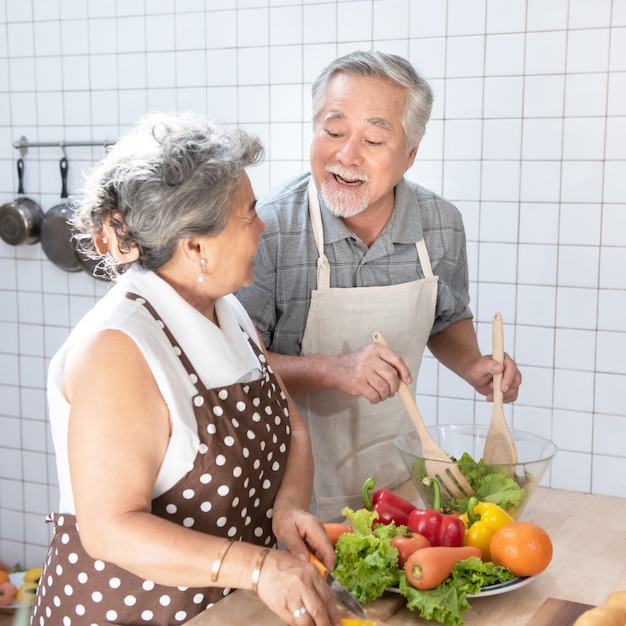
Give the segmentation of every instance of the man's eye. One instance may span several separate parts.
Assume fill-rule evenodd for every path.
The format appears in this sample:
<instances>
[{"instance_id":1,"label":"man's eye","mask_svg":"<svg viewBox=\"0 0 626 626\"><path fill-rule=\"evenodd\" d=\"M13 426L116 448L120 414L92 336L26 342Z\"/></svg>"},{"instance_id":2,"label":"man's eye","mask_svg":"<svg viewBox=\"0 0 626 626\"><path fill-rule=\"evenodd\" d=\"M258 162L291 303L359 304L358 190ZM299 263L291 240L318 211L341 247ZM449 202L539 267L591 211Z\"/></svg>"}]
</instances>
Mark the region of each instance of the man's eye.
<instances>
[{"instance_id":1,"label":"man's eye","mask_svg":"<svg viewBox=\"0 0 626 626\"><path fill-rule=\"evenodd\" d=\"M340 134L335 132L329 131L331 130L325 130L326 134L331 138L339 138L340 136Z\"/></svg>"},{"instance_id":2,"label":"man's eye","mask_svg":"<svg viewBox=\"0 0 626 626\"><path fill-rule=\"evenodd\" d=\"M383 142L375 141L371 140L367 140L366 142L368 145L375 146L379 146L383 144Z\"/></svg>"}]
</instances>

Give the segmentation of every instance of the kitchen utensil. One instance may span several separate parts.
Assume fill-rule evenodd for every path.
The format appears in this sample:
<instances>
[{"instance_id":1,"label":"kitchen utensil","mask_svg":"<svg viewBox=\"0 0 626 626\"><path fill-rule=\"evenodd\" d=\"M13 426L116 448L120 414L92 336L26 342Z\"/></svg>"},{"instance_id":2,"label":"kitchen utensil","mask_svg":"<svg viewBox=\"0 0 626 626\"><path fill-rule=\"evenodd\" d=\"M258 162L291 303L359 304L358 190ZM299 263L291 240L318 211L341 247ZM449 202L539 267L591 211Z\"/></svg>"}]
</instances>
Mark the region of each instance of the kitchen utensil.
<instances>
[{"instance_id":1,"label":"kitchen utensil","mask_svg":"<svg viewBox=\"0 0 626 626\"><path fill-rule=\"evenodd\" d=\"M335 599L352 613L356 616L362 619L367 619L365 612L362 606L338 580L332 575L321 561L311 553L309 553L309 560L318 570L329 587L332 594Z\"/></svg>"},{"instance_id":2,"label":"kitchen utensil","mask_svg":"<svg viewBox=\"0 0 626 626\"><path fill-rule=\"evenodd\" d=\"M41 225L43 220L43 213L39 205L32 200L19 194L24 194L23 178L24 172L24 162L21 158L17 160L18 180L18 197L14 201L3 204L0 208L0 237L7 243L11 245L33 244L39 241Z\"/></svg>"},{"instance_id":3,"label":"kitchen utensil","mask_svg":"<svg viewBox=\"0 0 626 626\"><path fill-rule=\"evenodd\" d=\"M493 376L493 388L494 396L492 417L484 449L484 462L490 464L516 464L518 459L516 448L504 415L503 402L503 393L501 387L502 373ZM492 358L500 364L504 363L503 321L500 313L496 311L492 324Z\"/></svg>"},{"instance_id":4,"label":"kitchen utensil","mask_svg":"<svg viewBox=\"0 0 626 626\"><path fill-rule=\"evenodd\" d=\"M41 229L41 242L43 250L49 260L62 270L69 272L81 272L82 266L72 243L72 228L69 220L74 213L71 207L66 201L52 207L45 214ZM68 162L64 156L60 161L60 170L62 183L61 198L65 200L68 196L67 191L67 184Z\"/></svg>"},{"instance_id":5,"label":"kitchen utensil","mask_svg":"<svg viewBox=\"0 0 626 626\"><path fill-rule=\"evenodd\" d=\"M445 452L436 442L427 429L414 398L406 384L400 381L398 393L403 405L414 425L421 443L426 467L426 474L437 479L442 492L447 492L450 497L458 497L469 496L473 494L473 490L462 473ZM380 332L376 331L372 334L374 342L381 346L389 347Z\"/></svg>"},{"instance_id":6,"label":"kitchen utensil","mask_svg":"<svg viewBox=\"0 0 626 626\"><path fill-rule=\"evenodd\" d=\"M525 625L527 626L572 626L576 620L581 614L594 607L588 604L548 597Z\"/></svg>"}]
</instances>

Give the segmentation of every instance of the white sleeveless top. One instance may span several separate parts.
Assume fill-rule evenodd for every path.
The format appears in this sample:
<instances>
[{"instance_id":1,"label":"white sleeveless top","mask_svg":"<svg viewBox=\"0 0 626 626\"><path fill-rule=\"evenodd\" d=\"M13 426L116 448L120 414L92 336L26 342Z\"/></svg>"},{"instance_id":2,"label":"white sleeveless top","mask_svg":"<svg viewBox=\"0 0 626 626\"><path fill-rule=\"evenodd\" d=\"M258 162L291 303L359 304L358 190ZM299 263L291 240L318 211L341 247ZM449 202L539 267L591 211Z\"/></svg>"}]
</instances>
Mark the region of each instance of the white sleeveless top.
<instances>
[{"instance_id":1,"label":"white sleeveless top","mask_svg":"<svg viewBox=\"0 0 626 626\"><path fill-rule=\"evenodd\" d=\"M70 480L67 441L70 406L61 393L66 358L71 347L86 336L105 329L117 329L127 333L138 345L152 372L170 412L172 423L172 434L153 489L152 498L157 497L174 485L192 467L199 443L191 400L195 390L179 360L173 352L165 334L142 305L125 297L126 292L137 293L151 303L189 358L205 386L209 388L257 379L261 376L261 367L241 328L259 344L256 331L244 308L233 295L222 297L215 302L219 328L185 301L173 288L154 273L132 268L116 280L113 287L76 326L60 349L51 360L48 375L48 403L52 434L55 448L60 494L59 512L76 514Z\"/></svg>"}]
</instances>

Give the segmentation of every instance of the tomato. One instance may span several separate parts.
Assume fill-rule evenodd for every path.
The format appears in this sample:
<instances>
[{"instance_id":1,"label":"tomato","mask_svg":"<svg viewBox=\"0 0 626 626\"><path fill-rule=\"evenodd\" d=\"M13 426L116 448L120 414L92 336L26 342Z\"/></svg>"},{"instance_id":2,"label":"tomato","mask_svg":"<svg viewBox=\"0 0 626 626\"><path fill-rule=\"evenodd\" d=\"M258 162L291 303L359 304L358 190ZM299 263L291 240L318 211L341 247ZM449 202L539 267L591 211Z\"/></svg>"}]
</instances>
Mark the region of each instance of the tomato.
<instances>
[{"instance_id":1,"label":"tomato","mask_svg":"<svg viewBox=\"0 0 626 626\"><path fill-rule=\"evenodd\" d=\"M412 533L411 537L406 537L399 535L392 538L390 543L399 553L398 567L403 568L405 563L409 556L418 550L428 547L432 547L430 541L425 537L417 533Z\"/></svg>"}]
</instances>

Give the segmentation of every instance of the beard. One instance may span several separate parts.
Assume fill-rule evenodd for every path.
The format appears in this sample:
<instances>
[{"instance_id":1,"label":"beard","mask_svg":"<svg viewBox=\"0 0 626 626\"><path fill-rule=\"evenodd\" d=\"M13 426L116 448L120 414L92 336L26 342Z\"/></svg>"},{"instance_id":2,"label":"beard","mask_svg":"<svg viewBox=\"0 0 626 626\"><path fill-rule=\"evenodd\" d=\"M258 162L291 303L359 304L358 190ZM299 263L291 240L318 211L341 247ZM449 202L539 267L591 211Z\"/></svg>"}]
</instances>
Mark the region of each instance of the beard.
<instances>
[{"instance_id":1,"label":"beard","mask_svg":"<svg viewBox=\"0 0 626 626\"><path fill-rule=\"evenodd\" d=\"M366 188L365 194L358 191L344 190L338 189L326 181L322 181L320 193L324 202L332 214L341 218L349 218L359 214L365 210L369 205L369 192ZM326 170L332 175L337 175L346 180L358 180L364 183L368 182L368 179L357 173L351 172L342 168L334 167Z\"/></svg>"}]
</instances>

